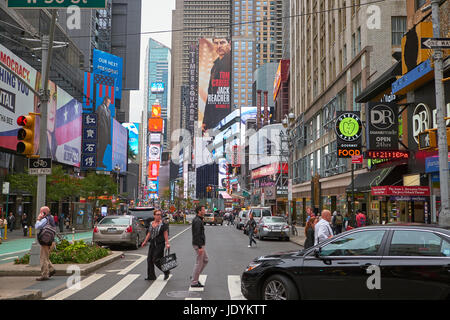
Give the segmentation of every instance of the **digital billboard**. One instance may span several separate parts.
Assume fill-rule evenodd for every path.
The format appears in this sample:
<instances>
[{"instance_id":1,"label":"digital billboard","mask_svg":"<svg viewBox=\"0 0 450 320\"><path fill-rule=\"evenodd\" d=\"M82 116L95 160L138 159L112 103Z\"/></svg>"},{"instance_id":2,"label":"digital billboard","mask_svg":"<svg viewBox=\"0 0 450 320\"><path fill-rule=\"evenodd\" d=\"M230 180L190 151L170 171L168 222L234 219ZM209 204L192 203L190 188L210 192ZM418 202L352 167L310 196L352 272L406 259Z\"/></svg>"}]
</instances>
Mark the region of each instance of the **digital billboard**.
<instances>
[{"instance_id":1,"label":"digital billboard","mask_svg":"<svg viewBox=\"0 0 450 320\"><path fill-rule=\"evenodd\" d=\"M198 126L204 134L207 130L215 128L231 111L230 79L231 69L231 40L224 38L219 38L209 39L203 38L199 40L199 44L198 95Z\"/></svg>"},{"instance_id":2,"label":"digital billboard","mask_svg":"<svg viewBox=\"0 0 450 320\"><path fill-rule=\"evenodd\" d=\"M159 94L164 93L165 89L165 87L164 83L158 82L155 82L151 83L151 93L155 94Z\"/></svg>"},{"instance_id":3,"label":"digital billboard","mask_svg":"<svg viewBox=\"0 0 450 320\"><path fill-rule=\"evenodd\" d=\"M124 123L121 125L128 129L129 138L128 143L131 151L132 151L134 155L138 155L139 147L139 123Z\"/></svg>"},{"instance_id":4,"label":"digital billboard","mask_svg":"<svg viewBox=\"0 0 450 320\"><path fill-rule=\"evenodd\" d=\"M122 82L123 62L123 58L95 49L93 51L93 73L96 74L106 75L115 78L115 89L114 96L120 100L122 96Z\"/></svg>"},{"instance_id":5,"label":"digital billboard","mask_svg":"<svg viewBox=\"0 0 450 320\"><path fill-rule=\"evenodd\" d=\"M159 133L163 132L163 125L164 127L163 119L161 118L150 118L148 121L148 131L153 132L159 132Z\"/></svg>"},{"instance_id":6,"label":"digital billboard","mask_svg":"<svg viewBox=\"0 0 450 320\"><path fill-rule=\"evenodd\" d=\"M125 172L127 169L127 154L128 146L127 148L128 142L128 130L121 125L117 120L113 119L113 125L112 148L112 169L115 169L116 166L120 167L120 172Z\"/></svg>"}]
</instances>

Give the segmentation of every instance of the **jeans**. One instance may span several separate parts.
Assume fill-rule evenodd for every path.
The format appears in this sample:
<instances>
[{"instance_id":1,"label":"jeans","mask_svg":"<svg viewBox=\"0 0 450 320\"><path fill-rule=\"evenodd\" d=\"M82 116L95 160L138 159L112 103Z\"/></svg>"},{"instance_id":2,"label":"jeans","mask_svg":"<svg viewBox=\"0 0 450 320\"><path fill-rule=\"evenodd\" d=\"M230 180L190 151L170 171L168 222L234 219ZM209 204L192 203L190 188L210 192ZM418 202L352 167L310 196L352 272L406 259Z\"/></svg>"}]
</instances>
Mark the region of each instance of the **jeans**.
<instances>
[{"instance_id":1,"label":"jeans","mask_svg":"<svg viewBox=\"0 0 450 320\"><path fill-rule=\"evenodd\" d=\"M4 232L5 228L4 227L0 227L0 238L4 239Z\"/></svg>"},{"instance_id":2,"label":"jeans","mask_svg":"<svg viewBox=\"0 0 450 320\"><path fill-rule=\"evenodd\" d=\"M256 243L256 242L254 238L253 239L254 231L255 230L251 230L248 232L249 236L249 245L252 246L252 242L254 242L256 246Z\"/></svg>"},{"instance_id":3,"label":"jeans","mask_svg":"<svg viewBox=\"0 0 450 320\"><path fill-rule=\"evenodd\" d=\"M192 280L191 284L195 285L196 284L198 283L199 277L201 273L204 269L206 266L208 262L208 256L206 250L204 246L202 248L204 249L202 254L200 254L198 246L194 245L193 247L196 253L196 262L194 266Z\"/></svg>"}]
</instances>

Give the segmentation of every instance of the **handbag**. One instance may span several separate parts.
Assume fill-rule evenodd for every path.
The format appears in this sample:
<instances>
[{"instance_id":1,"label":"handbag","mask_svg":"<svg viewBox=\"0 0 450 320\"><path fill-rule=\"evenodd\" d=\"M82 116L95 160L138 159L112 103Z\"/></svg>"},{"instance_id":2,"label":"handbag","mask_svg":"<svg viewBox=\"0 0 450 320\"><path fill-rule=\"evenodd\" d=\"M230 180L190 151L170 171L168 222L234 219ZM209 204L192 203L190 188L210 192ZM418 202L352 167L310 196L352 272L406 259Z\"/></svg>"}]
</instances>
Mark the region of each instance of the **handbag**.
<instances>
[{"instance_id":1,"label":"handbag","mask_svg":"<svg viewBox=\"0 0 450 320\"><path fill-rule=\"evenodd\" d=\"M170 254L170 249L166 249L164 252L164 256L158 260L159 266L160 264L160 269L164 272L170 271L171 270L178 266L176 255L175 253Z\"/></svg>"}]
</instances>

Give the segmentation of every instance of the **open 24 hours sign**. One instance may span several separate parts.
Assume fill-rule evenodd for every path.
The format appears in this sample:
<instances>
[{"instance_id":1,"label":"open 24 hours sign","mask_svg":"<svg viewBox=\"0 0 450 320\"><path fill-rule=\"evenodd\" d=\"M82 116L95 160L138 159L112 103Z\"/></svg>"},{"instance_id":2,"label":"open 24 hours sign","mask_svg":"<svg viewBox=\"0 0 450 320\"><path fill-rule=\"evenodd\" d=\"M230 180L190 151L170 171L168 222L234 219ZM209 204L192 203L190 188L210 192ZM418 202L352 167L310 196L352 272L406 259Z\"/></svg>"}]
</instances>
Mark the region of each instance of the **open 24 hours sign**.
<instances>
[{"instance_id":1,"label":"open 24 hours sign","mask_svg":"<svg viewBox=\"0 0 450 320\"><path fill-rule=\"evenodd\" d=\"M353 156L361 155L362 129L363 129L362 122L360 118L360 111L340 111L336 113L336 123L335 130L337 137L337 158L350 158Z\"/></svg>"}]
</instances>

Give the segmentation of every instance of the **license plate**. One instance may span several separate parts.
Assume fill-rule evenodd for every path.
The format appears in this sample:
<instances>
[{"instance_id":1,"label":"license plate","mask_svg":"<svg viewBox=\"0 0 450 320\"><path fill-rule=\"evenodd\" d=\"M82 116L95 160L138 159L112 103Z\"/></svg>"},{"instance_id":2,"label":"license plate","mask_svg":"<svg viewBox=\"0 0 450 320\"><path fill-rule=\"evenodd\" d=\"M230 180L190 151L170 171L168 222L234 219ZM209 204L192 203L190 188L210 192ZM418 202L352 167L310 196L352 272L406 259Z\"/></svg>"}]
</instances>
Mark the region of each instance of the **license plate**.
<instances>
[{"instance_id":1,"label":"license plate","mask_svg":"<svg viewBox=\"0 0 450 320\"><path fill-rule=\"evenodd\" d=\"M117 231L117 229L115 228L108 228L107 231L109 233L113 233Z\"/></svg>"}]
</instances>

